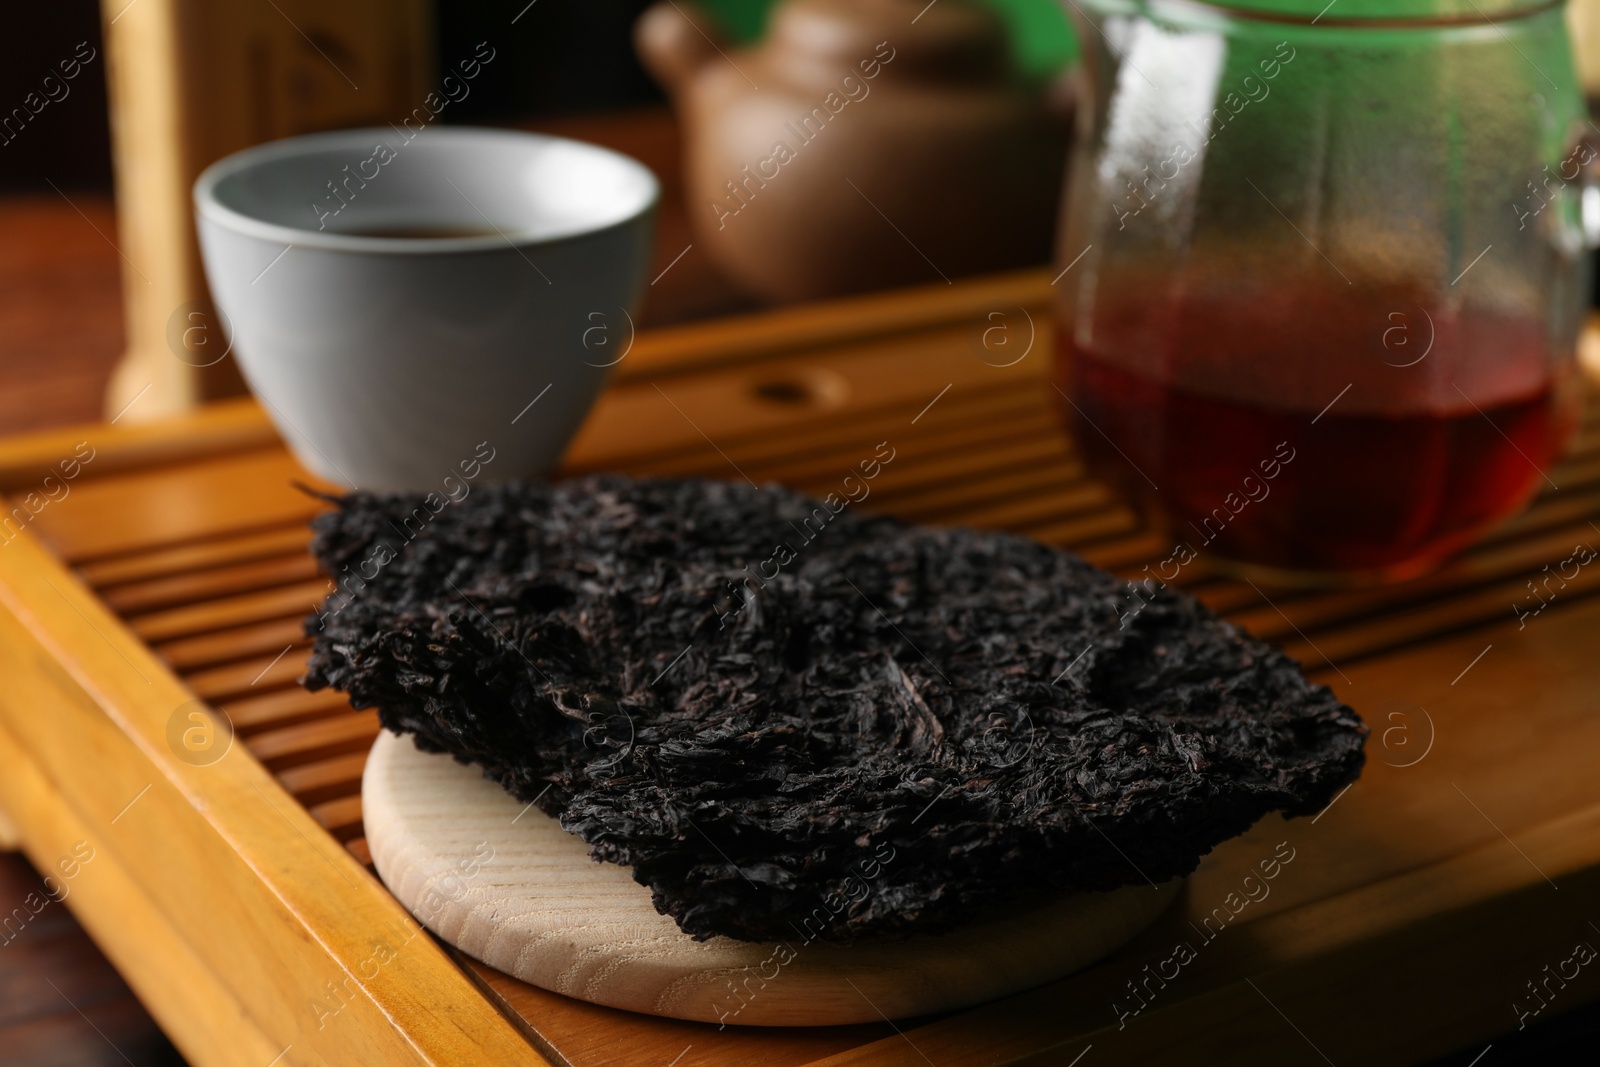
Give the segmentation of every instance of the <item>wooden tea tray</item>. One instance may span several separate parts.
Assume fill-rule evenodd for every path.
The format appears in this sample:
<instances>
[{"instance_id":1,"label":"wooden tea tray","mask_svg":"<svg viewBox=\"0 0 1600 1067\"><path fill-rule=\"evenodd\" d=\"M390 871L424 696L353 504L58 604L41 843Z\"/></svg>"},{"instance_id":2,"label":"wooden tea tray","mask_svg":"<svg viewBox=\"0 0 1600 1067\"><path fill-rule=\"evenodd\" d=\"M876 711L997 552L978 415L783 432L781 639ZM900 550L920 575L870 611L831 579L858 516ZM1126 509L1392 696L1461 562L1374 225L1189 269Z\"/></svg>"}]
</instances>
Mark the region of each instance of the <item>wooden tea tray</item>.
<instances>
[{"instance_id":1,"label":"wooden tea tray","mask_svg":"<svg viewBox=\"0 0 1600 1067\"><path fill-rule=\"evenodd\" d=\"M0 551L0 808L36 866L51 870L82 841L95 847L66 902L194 1064L540 1063L677 1065L1084 1064L1148 1062L1400 1064L1478 1043L1600 996L1594 967L1559 986L1547 979L1582 941L1600 945L1599 707L1593 662L1600 631L1599 567L1584 567L1541 614L1520 624L1512 609L1581 542L1600 545L1600 427L1593 421L1534 506L1439 573L1397 587L1335 594L1252 588L1187 565L1182 583L1227 616L1288 649L1372 724L1367 772L1315 819L1269 820L1208 856L1174 909L1112 958L1064 980L942 1017L818 1029L717 1028L600 1008L525 985L448 951L419 930L366 867L358 784L377 721L332 694L301 691L302 618L326 589L305 550L313 501L290 484L304 478L254 404L235 401L160 425L81 428L0 442L0 492L38 512ZM571 451L569 468L774 480L825 495L883 440L897 450L862 506L924 521L1006 527L1077 549L1094 562L1130 573L1171 551L1085 476L1056 422L1047 383L1049 275L1027 273L642 334ZM94 453L70 482L42 480L82 443ZM535 388L485 417L485 438L504 432ZM197 701L226 713L237 732L230 747L203 713Z\"/></svg>"}]
</instances>

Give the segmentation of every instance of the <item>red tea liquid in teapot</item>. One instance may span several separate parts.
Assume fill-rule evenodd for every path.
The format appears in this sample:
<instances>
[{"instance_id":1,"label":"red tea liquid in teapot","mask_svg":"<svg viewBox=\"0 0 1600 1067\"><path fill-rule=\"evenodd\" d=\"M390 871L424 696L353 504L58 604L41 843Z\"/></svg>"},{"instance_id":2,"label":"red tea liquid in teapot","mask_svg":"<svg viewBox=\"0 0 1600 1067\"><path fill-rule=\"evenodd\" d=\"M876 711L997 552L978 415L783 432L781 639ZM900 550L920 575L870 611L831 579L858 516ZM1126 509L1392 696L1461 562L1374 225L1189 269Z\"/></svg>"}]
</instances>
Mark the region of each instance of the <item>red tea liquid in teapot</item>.
<instances>
[{"instance_id":1,"label":"red tea liquid in teapot","mask_svg":"<svg viewBox=\"0 0 1600 1067\"><path fill-rule=\"evenodd\" d=\"M1424 307L1392 296L1325 290L1175 302L1164 307L1100 299L1062 329L1056 380L1072 403L1061 404L1089 467L1165 519L1175 542L1187 542L1199 555L1295 572L1353 572L1400 576L1426 568L1520 508L1541 486L1575 425L1577 390L1543 323Z\"/></svg>"}]
</instances>

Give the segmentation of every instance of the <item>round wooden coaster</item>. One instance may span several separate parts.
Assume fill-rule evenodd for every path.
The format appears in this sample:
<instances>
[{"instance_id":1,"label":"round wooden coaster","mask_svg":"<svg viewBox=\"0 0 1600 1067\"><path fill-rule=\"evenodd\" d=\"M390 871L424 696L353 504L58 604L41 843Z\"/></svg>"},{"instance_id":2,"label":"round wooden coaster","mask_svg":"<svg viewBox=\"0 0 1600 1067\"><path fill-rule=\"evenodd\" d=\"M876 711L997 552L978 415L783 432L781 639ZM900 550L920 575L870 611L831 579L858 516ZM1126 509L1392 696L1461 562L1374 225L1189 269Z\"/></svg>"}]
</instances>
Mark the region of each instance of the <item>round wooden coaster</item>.
<instances>
[{"instance_id":1,"label":"round wooden coaster","mask_svg":"<svg viewBox=\"0 0 1600 1067\"><path fill-rule=\"evenodd\" d=\"M423 924L467 954L529 983L586 1001L682 1019L744 1025L829 1025L911 1016L966 1006L1049 981L1085 966L1124 943L1156 918L1175 897L1182 880L1073 897L945 934L919 936L883 944L834 945L798 934L792 941L762 945L720 938L698 943L653 908L650 894L624 867L592 861L586 845L537 809L517 801L475 767L417 749L410 738L383 732L375 744L365 771L362 794L366 837L377 870L391 891Z\"/></svg>"}]
</instances>

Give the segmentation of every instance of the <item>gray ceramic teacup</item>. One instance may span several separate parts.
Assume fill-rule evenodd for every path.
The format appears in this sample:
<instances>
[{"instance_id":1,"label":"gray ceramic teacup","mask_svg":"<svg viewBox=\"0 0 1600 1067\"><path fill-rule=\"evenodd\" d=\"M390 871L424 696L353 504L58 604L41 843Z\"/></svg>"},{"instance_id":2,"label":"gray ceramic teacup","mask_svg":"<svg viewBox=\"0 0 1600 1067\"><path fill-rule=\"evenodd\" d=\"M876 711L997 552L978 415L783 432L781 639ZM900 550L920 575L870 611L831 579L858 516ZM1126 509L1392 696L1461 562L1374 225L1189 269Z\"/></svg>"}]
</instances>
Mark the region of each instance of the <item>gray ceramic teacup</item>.
<instances>
[{"instance_id":1,"label":"gray ceramic teacup","mask_svg":"<svg viewBox=\"0 0 1600 1067\"><path fill-rule=\"evenodd\" d=\"M542 476L554 466L628 342L650 252L658 183L647 168L626 156L581 142L512 131L441 127L406 136L393 128L340 131L286 139L238 152L209 167L196 182L194 196L207 279L245 377L302 463L330 481L370 490L450 491L469 471L486 482Z\"/></svg>"}]
</instances>

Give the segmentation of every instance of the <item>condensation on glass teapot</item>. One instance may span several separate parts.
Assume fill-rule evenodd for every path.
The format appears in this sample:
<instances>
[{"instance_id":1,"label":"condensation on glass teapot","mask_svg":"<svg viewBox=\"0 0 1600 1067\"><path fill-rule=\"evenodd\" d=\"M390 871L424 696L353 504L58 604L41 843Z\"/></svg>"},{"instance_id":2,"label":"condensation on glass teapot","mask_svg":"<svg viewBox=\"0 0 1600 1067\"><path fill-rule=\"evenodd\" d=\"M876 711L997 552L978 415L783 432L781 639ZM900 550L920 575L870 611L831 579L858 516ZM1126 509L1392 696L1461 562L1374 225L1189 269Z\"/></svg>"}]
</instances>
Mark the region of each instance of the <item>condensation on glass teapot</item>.
<instances>
[{"instance_id":1,"label":"condensation on glass teapot","mask_svg":"<svg viewBox=\"0 0 1600 1067\"><path fill-rule=\"evenodd\" d=\"M1516 0L1233 0L1225 7L1172 0L1076 0L1090 82L1057 250L1061 268L1057 384L1077 443L1092 469L1124 490L1196 556L1256 566L1282 577L1397 577L1427 569L1521 507L1542 487L1577 423L1576 340L1587 298L1598 201L1596 147L1575 78L1560 4Z\"/></svg>"}]
</instances>

